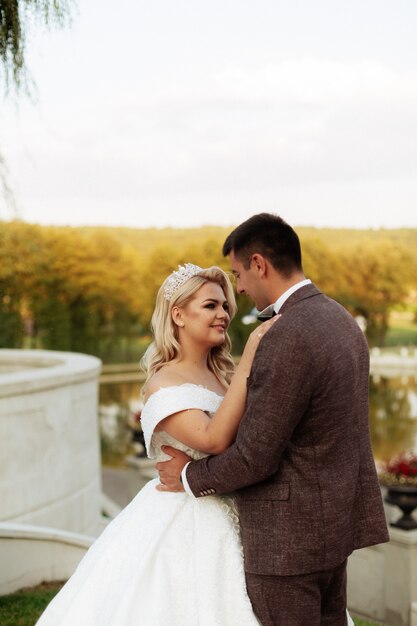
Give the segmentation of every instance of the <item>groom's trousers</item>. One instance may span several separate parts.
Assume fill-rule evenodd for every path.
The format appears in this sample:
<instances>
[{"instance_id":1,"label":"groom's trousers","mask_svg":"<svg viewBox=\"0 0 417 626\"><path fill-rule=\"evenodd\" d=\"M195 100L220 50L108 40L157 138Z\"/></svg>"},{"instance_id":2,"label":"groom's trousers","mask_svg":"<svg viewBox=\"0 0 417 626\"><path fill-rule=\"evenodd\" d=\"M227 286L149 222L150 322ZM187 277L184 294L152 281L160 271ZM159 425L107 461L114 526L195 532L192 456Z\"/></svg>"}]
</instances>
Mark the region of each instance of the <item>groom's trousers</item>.
<instances>
[{"instance_id":1,"label":"groom's trousers","mask_svg":"<svg viewBox=\"0 0 417 626\"><path fill-rule=\"evenodd\" d=\"M246 581L248 593L255 613L263 626L347 626L346 603L346 560L339 567L323 572L316 572L302 575L284 576L259 575L246 572Z\"/></svg>"}]
</instances>

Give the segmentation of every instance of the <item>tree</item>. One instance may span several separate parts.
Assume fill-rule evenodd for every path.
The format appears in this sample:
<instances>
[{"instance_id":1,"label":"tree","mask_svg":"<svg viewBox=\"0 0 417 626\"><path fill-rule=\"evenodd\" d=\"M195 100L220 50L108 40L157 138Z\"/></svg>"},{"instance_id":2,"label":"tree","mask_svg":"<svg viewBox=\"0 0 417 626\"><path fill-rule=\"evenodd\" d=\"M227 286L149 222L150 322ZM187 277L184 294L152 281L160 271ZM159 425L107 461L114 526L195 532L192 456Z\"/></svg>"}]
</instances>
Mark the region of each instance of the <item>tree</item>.
<instances>
[{"instance_id":1,"label":"tree","mask_svg":"<svg viewBox=\"0 0 417 626\"><path fill-rule=\"evenodd\" d=\"M37 226L20 222L14 222L7 224L0 222L0 347L22 347L23 344L25 325L28 331L31 319L30 302L32 295L37 289L37 277L42 274L41 261L43 257L44 244L41 229ZM32 327L27 334L32 335Z\"/></svg>"},{"instance_id":2,"label":"tree","mask_svg":"<svg viewBox=\"0 0 417 626\"><path fill-rule=\"evenodd\" d=\"M139 316L139 305L135 290L141 279L140 258L109 235L97 237L94 233L87 233L80 229L47 227L42 229L44 240L43 260L44 268L37 276L37 284L32 297L32 308L35 322L43 347L47 348L79 351L100 354L103 341L111 346L128 332Z\"/></svg>"},{"instance_id":3,"label":"tree","mask_svg":"<svg viewBox=\"0 0 417 626\"><path fill-rule=\"evenodd\" d=\"M18 91L24 83L24 79L26 75L25 54L26 32L30 26L31 22L41 21L47 26L53 25L58 26L64 26L70 15L70 0L0 0L0 61L3 67L6 89L7 93L11 78Z\"/></svg>"},{"instance_id":4,"label":"tree","mask_svg":"<svg viewBox=\"0 0 417 626\"><path fill-rule=\"evenodd\" d=\"M376 345L383 346L388 328L389 314L393 309L405 305L411 289L415 284L416 264L414 259L404 246L388 241L381 241L375 242L370 239L361 246L347 247L341 252L342 264L343 269L341 279L344 291L340 297L340 302L346 306L353 314L363 316L367 323L366 333L370 345Z\"/></svg>"},{"instance_id":5,"label":"tree","mask_svg":"<svg viewBox=\"0 0 417 626\"><path fill-rule=\"evenodd\" d=\"M109 234L97 236L94 232L68 228L42 227L15 221L10 223L0 222L0 347L33 347L88 352L105 356L110 353L121 343L126 343L131 336L137 336L142 330L139 323L141 304L138 289L142 280L142 258L129 246L125 246Z\"/></svg>"},{"instance_id":6,"label":"tree","mask_svg":"<svg viewBox=\"0 0 417 626\"><path fill-rule=\"evenodd\" d=\"M334 299L339 300L344 287L343 276L343 265L341 255L322 240L317 237L309 237L302 240L303 262L303 267L305 275L313 281L321 290Z\"/></svg>"},{"instance_id":7,"label":"tree","mask_svg":"<svg viewBox=\"0 0 417 626\"><path fill-rule=\"evenodd\" d=\"M71 0L0 0L0 81L2 78L4 95L8 95L11 84L15 87L17 94L23 88L29 93L29 86L30 82L26 68L25 55L26 33L32 23L42 22L48 27L52 25L61 27L70 19L70 8ZM4 157L0 151L0 193L8 205L15 209L15 201L8 180L7 170Z\"/></svg>"}]
</instances>

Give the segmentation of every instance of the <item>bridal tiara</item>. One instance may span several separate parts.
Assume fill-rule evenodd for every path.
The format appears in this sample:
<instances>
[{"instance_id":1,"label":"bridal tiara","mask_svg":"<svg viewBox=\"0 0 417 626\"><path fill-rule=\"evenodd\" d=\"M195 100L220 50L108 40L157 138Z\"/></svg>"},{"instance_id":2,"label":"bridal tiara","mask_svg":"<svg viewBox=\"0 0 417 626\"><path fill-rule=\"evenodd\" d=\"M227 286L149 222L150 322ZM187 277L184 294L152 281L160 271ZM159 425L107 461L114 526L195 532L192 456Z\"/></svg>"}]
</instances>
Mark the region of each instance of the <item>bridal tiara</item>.
<instances>
[{"instance_id":1,"label":"bridal tiara","mask_svg":"<svg viewBox=\"0 0 417 626\"><path fill-rule=\"evenodd\" d=\"M172 273L166 280L164 288L164 296L166 300L170 301L177 290L180 286L184 284L187 280L203 271L204 269L191 263L187 263L183 266L179 265L177 270Z\"/></svg>"}]
</instances>

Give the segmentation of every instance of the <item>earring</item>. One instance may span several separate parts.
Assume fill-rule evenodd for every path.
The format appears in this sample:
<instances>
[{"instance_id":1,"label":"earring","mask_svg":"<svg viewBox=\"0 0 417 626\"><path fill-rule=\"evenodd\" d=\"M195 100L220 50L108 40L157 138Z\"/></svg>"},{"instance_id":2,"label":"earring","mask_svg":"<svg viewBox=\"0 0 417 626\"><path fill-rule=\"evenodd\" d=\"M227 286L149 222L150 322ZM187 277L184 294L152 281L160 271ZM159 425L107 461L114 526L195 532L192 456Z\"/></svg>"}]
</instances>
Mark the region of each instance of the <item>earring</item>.
<instances>
[{"instance_id":1,"label":"earring","mask_svg":"<svg viewBox=\"0 0 417 626\"><path fill-rule=\"evenodd\" d=\"M183 327L184 327L184 322L180 322L179 321L178 326Z\"/></svg>"}]
</instances>

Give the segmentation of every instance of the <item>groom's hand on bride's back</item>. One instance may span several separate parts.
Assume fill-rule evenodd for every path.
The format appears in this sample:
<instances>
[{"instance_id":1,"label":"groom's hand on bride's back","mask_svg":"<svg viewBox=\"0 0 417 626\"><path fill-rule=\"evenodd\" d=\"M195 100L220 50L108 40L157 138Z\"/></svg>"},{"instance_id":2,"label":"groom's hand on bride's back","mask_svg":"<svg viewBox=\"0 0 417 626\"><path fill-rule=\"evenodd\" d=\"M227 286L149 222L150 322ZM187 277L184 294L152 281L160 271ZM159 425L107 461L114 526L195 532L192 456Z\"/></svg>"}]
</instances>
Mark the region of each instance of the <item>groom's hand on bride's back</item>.
<instances>
[{"instance_id":1,"label":"groom's hand on bride's back","mask_svg":"<svg viewBox=\"0 0 417 626\"><path fill-rule=\"evenodd\" d=\"M160 483L156 487L157 491L179 492L183 492L184 488L181 479L181 473L186 464L192 460L190 457L183 452L170 446L162 446L162 451L167 455L172 457L170 460L156 463L156 469L158 470Z\"/></svg>"}]
</instances>

